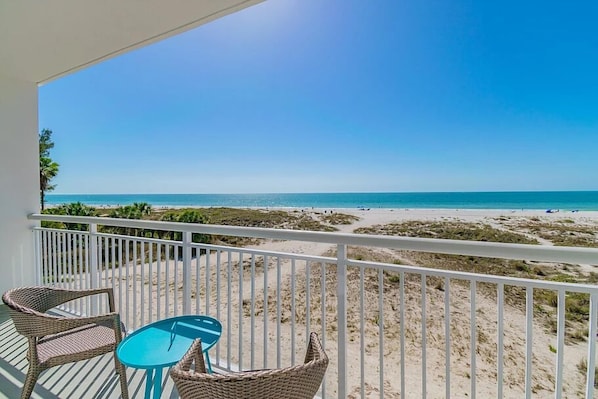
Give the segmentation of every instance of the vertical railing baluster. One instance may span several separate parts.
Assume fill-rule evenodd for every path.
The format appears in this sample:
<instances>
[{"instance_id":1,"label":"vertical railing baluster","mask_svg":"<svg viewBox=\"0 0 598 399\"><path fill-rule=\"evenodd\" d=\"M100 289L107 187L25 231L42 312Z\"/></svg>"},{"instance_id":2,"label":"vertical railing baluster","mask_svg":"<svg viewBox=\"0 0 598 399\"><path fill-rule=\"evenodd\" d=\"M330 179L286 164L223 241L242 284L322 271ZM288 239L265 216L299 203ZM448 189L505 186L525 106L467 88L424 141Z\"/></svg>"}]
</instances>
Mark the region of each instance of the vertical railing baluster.
<instances>
[{"instance_id":1,"label":"vertical railing baluster","mask_svg":"<svg viewBox=\"0 0 598 399\"><path fill-rule=\"evenodd\" d=\"M106 287L109 281L109 274L111 265L110 256L110 249L112 237L100 237L103 243L104 255L104 260L101 264L99 268L100 277L99 282L100 287Z\"/></svg>"},{"instance_id":2,"label":"vertical railing baluster","mask_svg":"<svg viewBox=\"0 0 598 399\"><path fill-rule=\"evenodd\" d=\"M497 357L497 399L503 399L504 370L504 284L500 282L497 286Z\"/></svg>"},{"instance_id":3,"label":"vertical railing baluster","mask_svg":"<svg viewBox=\"0 0 598 399\"><path fill-rule=\"evenodd\" d=\"M183 315L191 314L191 261L192 255L191 251L192 237L192 233L187 231L183 232L183 239L182 243L183 247Z\"/></svg>"},{"instance_id":4,"label":"vertical railing baluster","mask_svg":"<svg viewBox=\"0 0 598 399\"><path fill-rule=\"evenodd\" d=\"M586 393L585 395L586 399L594 398L596 363L596 346L598 307L598 294L593 292L590 296L589 323L588 334L588 347L586 379Z\"/></svg>"},{"instance_id":5,"label":"vertical railing baluster","mask_svg":"<svg viewBox=\"0 0 598 399\"><path fill-rule=\"evenodd\" d=\"M557 338L556 369L555 392L555 399L561 399L563 391L564 365L565 323L566 307L565 309L566 300L565 289L561 289L558 291L557 324Z\"/></svg>"},{"instance_id":6,"label":"vertical railing baluster","mask_svg":"<svg viewBox=\"0 0 598 399\"><path fill-rule=\"evenodd\" d=\"M90 249L89 254L90 278L90 282L91 288L99 288L98 279L98 243L97 228L97 224L89 224L89 229ZM99 306L98 298L92 298L91 303L91 313L94 315L98 314Z\"/></svg>"},{"instance_id":7,"label":"vertical railing baluster","mask_svg":"<svg viewBox=\"0 0 598 399\"><path fill-rule=\"evenodd\" d=\"M450 278L445 276L444 287L445 325L445 397L450 399L451 386L450 388L451 382L451 334L450 324L451 320L450 315Z\"/></svg>"},{"instance_id":8,"label":"vertical railing baluster","mask_svg":"<svg viewBox=\"0 0 598 399\"><path fill-rule=\"evenodd\" d=\"M322 334L322 344L325 348L326 342L326 330L327 326L326 319L327 321L326 312L326 265L323 261L321 264L321 316L322 324L321 328ZM323 382L321 386L321 397L326 398L326 376L324 376Z\"/></svg>"},{"instance_id":9,"label":"vertical railing baluster","mask_svg":"<svg viewBox=\"0 0 598 399\"><path fill-rule=\"evenodd\" d=\"M67 260L65 276L65 285L68 289L72 289L72 279L71 281L72 273L73 260L72 259L73 255L72 238L74 233L66 233L66 242L65 242L67 254ZM72 302L69 306L69 312L73 312L73 305Z\"/></svg>"},{"instance_id":10,"label":"vertical railing baluster","mask_svg":"<svg viewBox=\"0 0 598 399\"><path fill-rule=\"evenodd\" d=\"M123 261L123 242L122 238L118 238L118 288L119 286L118 294L119 302L118 309L119 313L123 313L123 266L124 268Z\"/></svg>"},{"instance_id":11,"label":"vertical railing baluster","mask_svg":"<svg viewBox=\"0 0 598 399\"><path fill-rule=\"evenodd\" d=\"M67 260L67 254L65 248L65 233L61 232L59 235L59 244L60 252L58 270L58 286L62 288L66 288L65 285L64 280L65 268Z\"/></svg>"},{"instance_id":12,"label":"vertical railing baluster","mask_svg":"<svg viewBox=\"0 0 598 399\"><path fill-rule=\"evenodd\" d=\"M231 370L231 352L232 330L232 262L233 262L231 249L229 249L227 253L227 370Z\"/></svg>"},{"instance_id":13,"label":"vertical railing baluster","mask_svg":"<svg viewBox=\"0 0 598 399\"><path fill-rule=\"evenodd\" d=\"M264 281L263 298L264 296L263 306L264 310L263 311L263 329L264 327L263 335L263 346L264 344L263 353L264 358L263 361L264 363L263 367L267 369L268 359L268 297L268 274L269 262L268 255L264 255L263 271L264 277Z\"/></svg>"},{"instance_id":14,"label":"vertical railing baluster","mask_svg":"<svg viewBox=\"0 0 598 399\"><path fill-rule=\"evenodd\" d=\"M337 272L336 276L337 284L337 304L338 326L338 393L337 397L343 399L347 397L347 309L347 269L348 265L347 258L347 246L340 243L337 247Z\"/></svg>"},{"instance_id":15,"label":"vertical railing baluster","mask_svg":"<svg viewBox=\"0 0 598 399\"><path fill-rule=\"evenodd\" d=\"M148 276L147 280L148 292L148 323L152 323L154 310L153 307L154 288L153 283L153 248L154 244L151 240L148 243Z\"/></svg>"},{"instance_id":16,"label":"vertical railing baluster","mask_svg":"<svg viewBox=\"0 0 598 399\"><path fill-rule=\"evenodd\" d=\"M360 327L360 387L361 399L365 398L365 289L364 285L365 275L365 266L359 266L360 274L359 290L360 294L360 321L359 319Z\"/></svg>"},{"instance_id":17,"label":"vertical railing baluster","mask_svg":"<svg viewBox=\"0 0 598 399\"><path fill-rule=\"evenodd\" d=\"M41 284L46 285L51 280L49 279L50 273L50 258L49 241L48 239L49 235L49 231L43 231L43 244L42 265L43 269L42 280Z\"/></svg>"},{"instance_id":18,"label":"vertical railing baluster","mask_svg":"<svg viewBox=\"0 0 598 399\"><path fill-rule=\"evenodd\" d=\"M140 299L139 308L140 312L140 327L143 327L146 323L145 324L146 302L145 295L146 287L145 289L146 274L145 244L143 240L138 240L140 248L139 251L140 283L139 282Z\"/></svg>"},{"instance_id":19,"label":"vertical railing baluster","mask_svg":"<svg viewBox=\"0 0 598 399\"><path fill-rule=\"evenodd\" d=\"M470 354L471 358L470 363L470 381L471 386L470 388L471 392L470 394L472 399L476 399L476 370L477 368L476 363L477 355L476 342L477 336L476 307L476 300L477 286L475 280L470 280L470 332L471 330L470 339Z\"/></svg>"},{"instance_id":20,"label":"vertical railing baluster","mask_svg":"<svg viewBox=\"0 0 598 399\"><path fill-rule=\"evenodd\" d=\"M252 348L255 348L255 265L255 254L252 254L251 259L251 281L250 286L251 292L250 315L251 323L250 338L251 352L250 365L251 369L255 369L255 350Z\"/></svg>"},{"instance_id":21,"label":"vertical railing baluster","mask_svg":"<svg viewBox=\"0 0 598 399\"><path fill-rule=\"evenodd\" d=\"M308 337L311 331L311 262L306 260L306 317L306 337Z\"/></svg>"},{"instance_id":22,"label":"vertical railing baluster","mask_svg":"<svg viewBox=\"0 0 598 399\"><path fill-rule=\"evenodd\" d=\"M117 240L115 237L111 237L111 270L112 290L114 291L116 287L116 272L117 258L116 254Z\"/></svg>"},{"instance_id":23,"label":"vertical railing baluster","mask_svg":"<svg viewBox=\"0 0 598 399\"><path fill-rule=\"evenodd\" d=\"M243 252L239 252L239 288L238 299L239 303L238 320L238 336L239 346L238 351L239 365L239 369L242 370L243 368L243 314L244 310L243 289L244 284L243 261Z\"/></svg>"},{"instance_id":24,"label":"vertical railing baluster","mask_svg":"<svg viewBox=\"0 0 598 399\"><path fill-rule=\"evenodd\" d=\"M291 261L291 364L295 365L296 345L296 341L295 337L296 333L296 280L296 260L294 257Z\"/></svg>"},{"instance_id":25,"label":"vertical railing baluster","mask_svg":"<svg viewBox=\"0 0 598 399\"><path fill-rule=\"evenodd\" d=\"M179 300L179 261L179 254L181 251L181 245L175 245L174 248L175 255L174 268L174 279L173 300L174 304L173 308L174 312L174 316L178 316Z\"/></svg>"},{"instance_id":26,"label":"vertical railing baluster","mask_svg":"<svg viewBox=\"0 0 598 399\"><path fill-rule=\"evenodd\" d=\"M137 248L137 244L138 244L136 239L132 239L133 248L133 259L132 266L133 264L132 273L133 300L133 314L134 317L133 322L133 327L135 331L137 328L137 320L138 316L137 313L139 308L137 302L138 302L137 297L138 293L137 282L137 267L138 263Z\"/></svg>"},{"instance_id":27,"label":"vertical railing baluster","mask_svg":"<svg viewBox=\"0 0 598 399\"><path fill-rule=\"evenodd\" d=\"M427 324L426 326L427 311L426 307L427 303L426 287L427 283L427 278L425 274L421 274L421 284L420 288L421 296L421 323L422 339L421 337L422 345L422 351L421 355L422 359L421 369L422 379L422 397L425 399L427 396Z\"/></svg>"},{"instance_id":28,"label":"vertical railing baluster","mask_svg":"<svg viewBox=\"0 0 598 399\"><path fill-rule=\"evenodd\" d=\"M221 253L220 249L217 249L216 256L216 315L216 319L221 320L221 289ZM220 343L218 342L216 346L216 351L218 362L220 364Z\"/></svg>"},{"instance_id":29,"label":"vertical railing baluster","mask_svg":"<svg viewBox=\"0 0 598 399\"><path fill-rule=\"evenodd\" d=\"M127 325L129 326L131 325L130 314L131 313L130 308L130 291L129 287L130 281L130 277L129 273L130 269L130 240L126 238L125 243L125 260L126 264L125 275L125 285L126 289L125 293L126 301L126 315Z\"/></svg>"},{"instance_id":30,"label":"vertical railing baluster","mask_svg":"<svg viewBox=\"0 0 598 399\"><path fill-rule=\"evenodd\" d=\"M195 283L195 293L196 300L194 313L198 314L201 312L200 308L201 300L200 302L201 294L201 263L202 258L201 254L202 248L198 247L194 249L195 253L195 276L196 274ZM193 251L192 253L192 259L193 257Z\"/></svg>"},{"instance_id":31,"label":"vertical railing baluster","mask_svg":"<svg viewBox=\"0 0 598 399\"><path fill-rule=\"evenodd\" d=\"M206 250L205 271L206 276L205 291L205 300L206 314L208 315L212 314L210 308L211 286L211 270L210 257L211 251L208 247ZM253 303L253 297L252 299L252 305Z\"/></svg>"},{"instance_id":32,"label":"vertical railing baluster","mask_svg":"<svg viewBox=\"0 0 598 399\"><path fill-rule=\"evenodd\" d=\"M90 231L85 237L85 241L86 255L84 259L85 261L85 271L83 281L84 288L90 288L91 286L91 240L92 240ZM92 305L89 298L84 299L85 315L91 315L92 311Z\"/></svg>"},{"instance_id":33,"label":"vertical railing baluster","mask_svg":"<svg viewBox=\"0 0 598 399\"><path fill-rule=\"evenodd\" d=\"M173 261L176 262L176 257L174 253L174 246L166 243L165 250L165 279L164 283L165 295L165 304L164 315L166 318L171 316L170 309L170 282L171 260L170 262L171 250L173 253Z\"/></svg>"},{"instance_id":34,"label":"vertical railing baluster","mask_svg":"<svg viewBox=\"0 0 598 399\"><path fill-rule=\"evenodd\" d=\"M36 285L41 285L41 273L42 269L40 259L41 261L41 244L40 239L41 235L41 231L33 229L33 233L34 247L34 252L33 256L34 260L34 281Z\"/></svg>"},{"instance_id":35,"label":"vertical railing baluster","mask_svg":"<svg viewBox=\"0 0 598 399\"><path fill-rule=\"evenodd\" d=\"M405 360L405 294L404 296L405 288L405 274L402 270L400 273L400 311L399 315L400 321L400 349L401 357L400 361L401 377L401 389L400 393L401 397L407 397L405 371L406 367Z\"/></svg>"},{"instance_id":36,"label":"vertical railing baluster","mask_svg":"<svg viewBox=\"0 0 598 399\"><path fill-rule=\"evenodd\" d=\"M276 346L277 350L276 359L277 368L281 368L281 291L281 262L280 257L277 257L276 270L276 282L277 280L276 289Z\"/></svg>"},{"instance_id":37,"label":"vertical railing baluster","mask_svg":"<svg viewBox=\"0 0 598 399\"><path fill-rule=\"evenodd\" d=\"M159 320L161 319L161 302L162 304L161 295L162 279L161 275L162 261L163 253L162 248L164 244L160 243L157 243L156 252L156 284L155 288L156 292L156 319Z\"/></svg>"},{"instance_id":38,"label":"vertical railing baluster","mask_svg":"<svg viewBox=\"0 0 598 399\"><path fill-rule=\"evenodd\" d=\"M525 370L525 394L527 399L532 398L532 377L533 349L533 287L527 287L526 290L526 354L525 358L526 363Z\"/></svg>"},{"instance_id":39,"label":"vertical railing baluster","mask_svg":"<svg viewBox=\"0 0 598 399\"><path fill-rule=\"evenodd\" d=\"M85 283L88 266L87 262L88 258L87 253L89 252L88 243L89 243L88 238L89 234L87 232L80 235L80 249L79 258L78 279L78 288L81 289L85 287ZM79 311L81 315L86 314L85 303L85 299L80 299L79 304Z\"/></svg>"}]
</instances>

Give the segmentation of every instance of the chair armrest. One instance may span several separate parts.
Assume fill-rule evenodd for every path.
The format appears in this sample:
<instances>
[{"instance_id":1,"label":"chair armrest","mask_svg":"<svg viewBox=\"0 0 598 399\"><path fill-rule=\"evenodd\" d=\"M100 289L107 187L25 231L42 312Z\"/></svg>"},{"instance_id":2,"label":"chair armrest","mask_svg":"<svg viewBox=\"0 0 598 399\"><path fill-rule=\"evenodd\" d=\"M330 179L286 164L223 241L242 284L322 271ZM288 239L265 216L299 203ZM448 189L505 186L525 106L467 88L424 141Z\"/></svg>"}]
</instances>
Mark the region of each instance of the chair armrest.
<instances>
[{"instance_id":1,"label":"chair armrest","mask_svg":"<svg viewBox=\"0 0 598 399\"><path fill-rule=\"evenodd\" d=\"M109 303L109 308L110 312L115 312L114 296L112 288L81 289L79 290L71 290L59 288L52 289L57 293L59 297L57 303L53 306L57 306L64 303L77 299L85 297L104 293L108 295Z\"/></svg>"},{"instance_id":2,"label":"chair armrest","mask_svg":"<svg viewBox=\"0 0 598 399\"><path fill-rule=\"evenodd\" d=\"M79 327L104 322L109 322L115 330L115 336L122 338L122 334L119 314L114 312L95 316L85 317L62 317L45 314L36 314L31 322L36 326L32 331L31 336L41 337L66 331Z\"/></svg>"}]
</instances>

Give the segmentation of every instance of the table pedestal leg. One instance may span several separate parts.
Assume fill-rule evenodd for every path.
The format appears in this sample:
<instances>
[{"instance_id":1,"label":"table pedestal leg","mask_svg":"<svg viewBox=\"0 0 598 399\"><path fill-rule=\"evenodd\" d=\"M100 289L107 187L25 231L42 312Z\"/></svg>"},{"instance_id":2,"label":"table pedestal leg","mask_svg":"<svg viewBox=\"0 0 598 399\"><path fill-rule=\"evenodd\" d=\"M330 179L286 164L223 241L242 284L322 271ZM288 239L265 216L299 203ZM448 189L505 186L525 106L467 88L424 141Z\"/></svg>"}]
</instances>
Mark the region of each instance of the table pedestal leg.
<instances>
[{"instance_id":1,"label":"table pedestal leg","mask_svg":"<svg viewBox=\"0 0 598 399\"><path fill-rule=\"evenodd\" d=\"M154 399L160 399L161 395L162 374L162 368L159 368L155 370L154 381Z\"/></svg>"},{"instance_id":2,"label":"table pedestal leg","mask_svg":"<svg viewBox=\"0 0 598 399\"><path fill-rule=\"evenodd\" d=\"M146 372L146 377L145 390L144 399L151 399L151 392L154 373L154 369L147 369Z\"/></svg>"},{"instance_id":3,"label":"table pedestal leg","mask_svg":"<svg viewBox=\"0 0 598 399\"><path fill-rule=\"evenodd\" d=\"M144 396L145 399L152 399L151 392L153 386L153 399L159 399L161 395L162 373L162 368L158 368L156 369L148 369L146 372L145 395Z\"/></svg>"}]
</instances>

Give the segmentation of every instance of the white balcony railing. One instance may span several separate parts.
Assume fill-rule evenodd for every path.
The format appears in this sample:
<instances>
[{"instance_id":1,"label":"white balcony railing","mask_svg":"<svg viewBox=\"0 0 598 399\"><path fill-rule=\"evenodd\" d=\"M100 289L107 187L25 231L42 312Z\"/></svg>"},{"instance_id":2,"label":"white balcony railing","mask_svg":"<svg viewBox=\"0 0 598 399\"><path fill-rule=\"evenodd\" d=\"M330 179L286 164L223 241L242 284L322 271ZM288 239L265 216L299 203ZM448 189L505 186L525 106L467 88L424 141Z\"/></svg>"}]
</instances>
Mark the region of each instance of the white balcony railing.
<instances>
[{"instance_id":1,"label":"white balcony railing","mask_svg":"<svg viewBox=\"0 0 598 399\"><path fill-rule=\"evenodd\" d=\"M30 215L31 219L83 224L87 231L34 228L39 283L74 288L106 286L114 288L117 306L127 327L132 330L158 319L186 313L205 313L220 319L223 325L223 335L211 359L223 370L281 367L301 361L309 330L318 332L332 361L319 394L323 397L436 397L594 397L595 386L598 286L496 276L351 259L348 250L354 247L386 249L570 264L598 265L598 249L345 234L84 217ZM193 233L331 244L330 255L290 253L192 242ZM97 225L134 229L181 232L181 241L98 232ZM574 318L569 314L567 299L575 295L590 304L586 312ZM106 304L77 302L70 304L66 310L87 315L101 309ZM546 297L552 298L552 305L546 305Z\"/></svg>"}]
</instances>

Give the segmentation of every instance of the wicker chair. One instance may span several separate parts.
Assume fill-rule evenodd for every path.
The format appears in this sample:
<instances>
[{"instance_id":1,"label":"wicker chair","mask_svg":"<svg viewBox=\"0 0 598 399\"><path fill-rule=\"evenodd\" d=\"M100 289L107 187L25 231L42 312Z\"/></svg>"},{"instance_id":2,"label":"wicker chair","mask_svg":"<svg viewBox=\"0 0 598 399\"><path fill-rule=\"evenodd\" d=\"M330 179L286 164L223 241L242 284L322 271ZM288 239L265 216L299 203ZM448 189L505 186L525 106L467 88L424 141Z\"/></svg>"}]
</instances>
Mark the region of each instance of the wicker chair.
<instances>
[{"instance_id":1,"label":"wicker chair","mask_svg":"<svg viewBox=\"0 0 598 399\"><path fill-rule=\"evenodd\" d=\"M254 371L249 371L225 374L207 374L202 353L200 340L196 340L182 360L172 368L170 374L174 381L179 394L182 399L241 399L245 398L276 399L313 399L320 386L328 365L329 360L316 333L311 332L304 364L285 368ZM192 363L195 363L195 371L191 370Z\"/></svg>"},{"instance_id":2,"label":"wicker chair","mask_svg":"<svg viewBox=\"0 0 598 399\"><path fill-rule=\"evenodd\" d=\"M9 312L17 331L28 339L29 347L28 353L29 367L21 395L21 399L29 399L40 373L51 367L94 357L115 351L116 347L123 337L125 327L121 324L119 314L115 313L114 300L112 289L69 290L47 287L22 287L7 291L2 297L3 302L9 307ZM108 294L110 313L89 317L62 317L44 313L63 303L95 294ZM121 392L124 399L128 399L128 393L125 368L114 356L116 369L120 377Z\"/></svg>"}]
</instances>

